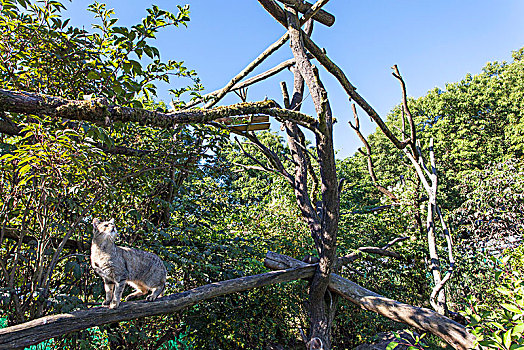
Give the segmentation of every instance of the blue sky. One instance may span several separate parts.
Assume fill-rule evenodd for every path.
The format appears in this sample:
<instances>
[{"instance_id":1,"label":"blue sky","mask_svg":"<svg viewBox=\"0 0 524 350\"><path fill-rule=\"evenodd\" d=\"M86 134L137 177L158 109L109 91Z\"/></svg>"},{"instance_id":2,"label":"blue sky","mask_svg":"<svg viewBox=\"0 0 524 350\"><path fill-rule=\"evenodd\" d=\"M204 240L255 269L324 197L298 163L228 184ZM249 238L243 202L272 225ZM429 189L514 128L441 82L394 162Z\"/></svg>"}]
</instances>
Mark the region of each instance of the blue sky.
<instances>
[{"instance_id":1,"label":"blue sky","mask_svg":"<svg viewBox=\"0 0 524 350\"><path fill-rule=\"evenodd\" d=\"M313 40L321 47L326 48L329 57L344 70L349 79L383 118L400 100L399 84L391 75L391 66L397 64L406 82L409 96L419 97L435 87L445 88L445 83L459 81L468 73L477 74L488 61L511 60L511 51L524 46L524 0L490 0L432 1L422 0L333 0L324 7L336 17L335 24L329 28L317 23L313 32ZM146 15L145 8L153 4L176 13L176 5L189 3L191 7L191 19L188 28L169 28L161 32L156 43L163 59L183 60L188 68L196 70L208 92L222 87L235 75L285 32L283 27L278 23L254 0L233 0L227 1L207 0L171 1L107 0L107 7L114 8L120 25L133 25ZM361 144L346 122L352 118L347 97L337 82L321 69L320 73L328 92L334 115L339 121L335 126L335 144L339 158L350 157ZM292 88L292 74L286 71L249 89L248 96L249 100L260 100L266 97L281 101L279 82L285 79ZM86 9L89 1L64 2L72 24L88 28L92 20ZM292 56L287 44L252 74L257 74ZM361 114L362 128L367 135L377 127ZM168 86L162 86L159 92L159 99L169 101ZM310 96L304 103L303 112L314 114ZM236 95L232 94L221 103L238 103ZM185 82L173 80L174 86ZM271 129L279 130L275 123Z\"/></svg>"}]
</instances>

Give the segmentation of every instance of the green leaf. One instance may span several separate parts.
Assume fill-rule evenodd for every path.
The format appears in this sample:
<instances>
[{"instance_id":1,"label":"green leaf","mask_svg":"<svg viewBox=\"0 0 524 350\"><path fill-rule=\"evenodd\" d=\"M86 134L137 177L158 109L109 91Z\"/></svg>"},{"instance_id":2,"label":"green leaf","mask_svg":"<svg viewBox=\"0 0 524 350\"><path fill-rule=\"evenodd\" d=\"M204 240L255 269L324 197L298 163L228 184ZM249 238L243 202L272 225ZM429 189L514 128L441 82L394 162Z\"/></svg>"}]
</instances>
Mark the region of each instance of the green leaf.
<instances>
[{"instance_id":1,"label":"green leaf","mask_svg":"<svg viewBox=\"0 0 524 350\"><path fill-rule=\"evenodd\" d=\"M511 345L511 336L512 332L511 329L505 333L503 337L504 345L506 349L509 349Z\"/></svg>"},{"instance_id":2,"label":"green leaf","mask_svg":"<svg viewBox=\"0 0 524 350\"><path fill-rule=\"evenodd\" d=\"M25 165L21 168L19 170L19 175L22 176L26 174L31 168L31 164L27 164Z\"/></svg>"},{"instance_id":3,"label":"green leaf","mask_svg":"<svg viewBox=\"0 0 524 350\"><path fill-rule=\"evenodd\" d=\"M520 334L524 332L524 322L522 321L521 320L518 324L513 327L513 329L512 333L515 334Z\"/></svg>"},{"instance_id":4,"label":"green leaf","mask_svg":"<svg viewBox=\"0 0 524 350\"><path fill-rule=\"evenodd\" d=\"M87 78L91 80L95 80L99 79L99 75L98 73L94 71L90 71L87 76Z\"/></svg>"},{"instance_id":5,"label":"green leaf","mask_svg":"<svg viewBox=\"0 0 524 350\"><path fill-rule=\"evenodd\" d=\"M387 345L386 350L391 350L395 349L398 345L398 343L393 341L391 342Z\"/></svg>"},{"instance_id":6,"label":"green leaf","mask_svg":"<svg viewBox=\"0 0 524 350\"><path fill-rule=\"evenodd\" d=\"M509 311L518 314L520 314L524 311L520 310L516 305L504 303L500 305L505 309Z\"/></svg>"}]
</instances>

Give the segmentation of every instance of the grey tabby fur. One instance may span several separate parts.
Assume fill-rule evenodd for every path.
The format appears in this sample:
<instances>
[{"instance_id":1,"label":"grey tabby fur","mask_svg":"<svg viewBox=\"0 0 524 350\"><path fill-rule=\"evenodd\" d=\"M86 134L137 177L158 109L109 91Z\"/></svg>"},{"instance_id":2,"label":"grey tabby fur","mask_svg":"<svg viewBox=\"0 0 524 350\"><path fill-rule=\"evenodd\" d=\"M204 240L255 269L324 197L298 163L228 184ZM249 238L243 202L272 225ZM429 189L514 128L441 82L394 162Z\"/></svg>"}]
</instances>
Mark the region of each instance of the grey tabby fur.
<instances>
[{"instance_id":1,"label":"grey tabby fur","mask_svg":"<svg viewBox=\"0 0 524 350\"><path fill-rule=\"evenodd\" d=\"M107 306L112 309L118 307L125 287L126 283L135 288L135 292L126 297L126 301L139 296L147 294L149 290L153 292L147 298L147 300L154 300L161 295L165 288L167 271L161 259L156 255L152 253L132 248L118 246L114 243L117 236L117 231L114 222L114 218L106 222L100 222L96 217L93 221L93 236L91 248L91 264L96 273L103 278L106 295L105 300L102 305Z\"/></svg>"}]
</instances>

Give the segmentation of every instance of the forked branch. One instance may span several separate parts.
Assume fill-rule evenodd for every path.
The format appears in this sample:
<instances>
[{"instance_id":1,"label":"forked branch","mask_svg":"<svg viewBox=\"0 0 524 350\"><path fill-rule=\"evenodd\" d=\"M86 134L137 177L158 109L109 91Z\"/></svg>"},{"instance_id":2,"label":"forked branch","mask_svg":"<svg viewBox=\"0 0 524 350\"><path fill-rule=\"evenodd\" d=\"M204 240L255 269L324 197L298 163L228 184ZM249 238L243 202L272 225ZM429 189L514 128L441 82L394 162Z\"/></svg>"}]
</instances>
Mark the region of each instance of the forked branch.
<instances>
[{"instance_id":1,"label":"forked branch","mask_svg":"<svg viewBox=\"0 0 524 350\"><path fill-rule=\"evenodd\" d=\"M359 148L361 154L366 157L367 161L367 165L370 176L374 185L378 190L389 198L394 202L397 203L398 201L397 197L390 191L381 185L379 183L376 176L372 159L371 152L371 147L369 143L360 130L360 123L355 104L352 104L352 109L355 121L355 126L349 121L351 127L359 137L361 141L364 145L366 152L364 152Z\"/></svg>"}]
</instances>

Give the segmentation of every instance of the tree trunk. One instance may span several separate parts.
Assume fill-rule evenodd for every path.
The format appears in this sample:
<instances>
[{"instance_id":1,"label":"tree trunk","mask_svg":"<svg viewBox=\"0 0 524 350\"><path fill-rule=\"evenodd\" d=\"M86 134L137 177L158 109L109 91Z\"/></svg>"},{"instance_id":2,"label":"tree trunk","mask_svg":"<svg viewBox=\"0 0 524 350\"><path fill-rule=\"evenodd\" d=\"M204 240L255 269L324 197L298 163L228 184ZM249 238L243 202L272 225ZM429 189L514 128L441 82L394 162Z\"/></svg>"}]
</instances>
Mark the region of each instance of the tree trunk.
<instances>
[{"instance_id":1,"label":"tree trunk","mask_svg":"<svg viewBox=\"0 0 524 350\"><path fill-rule=\"evenodd\" d=\"M454 348L460 350L473 349L475 342L475 336L468 332L466 328L458 323L432 310L413 306L393 300L368 290L363 287L336 274L331 274L329 285L330 290L364 309L377 313L397 322L400 322L417 328L423 331L432 333L445 341ZM265 265L269 268L278 270L291 267L307 266L308 264L290 257L276 253L268 252L266 256Z\"/></svg>"},{"instance_id":2,"label":"tree trunk","mask_svg":"<svg viewBox=\"0 0 524 350\"><path fill-rule=\"evenodd\" d=\"M313 232L320 260L317 270L312 280L309 293L310 331L310 343L314 340L325 350L331 349L331 323L334 302L330 301L326 292L332 267L336 257L336 239L338 227L339 211L339 196L333 145L332 124L332 116L327 94L318 76L318 72L314 69L305 52L302 33L296 12L293 8L285 6L291 50L296 61L296 67L307 85L313 100L318 118L318 126L315 132L318 158L321 171L321 182L322 204L320 216L321 227L320 232Z\"/></svg>"}]
</instances>

